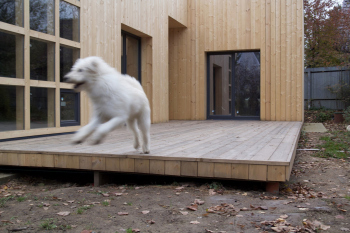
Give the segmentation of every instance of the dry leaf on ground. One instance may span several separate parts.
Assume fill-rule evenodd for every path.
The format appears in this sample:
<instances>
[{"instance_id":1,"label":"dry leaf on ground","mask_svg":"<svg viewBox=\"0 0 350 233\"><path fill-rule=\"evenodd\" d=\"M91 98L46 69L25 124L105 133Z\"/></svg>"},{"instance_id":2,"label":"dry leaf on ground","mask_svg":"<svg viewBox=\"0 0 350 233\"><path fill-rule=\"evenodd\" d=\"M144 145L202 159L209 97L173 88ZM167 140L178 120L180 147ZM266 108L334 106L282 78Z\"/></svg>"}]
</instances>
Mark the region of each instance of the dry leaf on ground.
<instances>
[{"instance_id":1,"label":"dry leaf on ground","mask_svg":"<svg viewBox=\"0 0 350 233\"><path fill-rule=\"evenodd\" d=\"M57 215L64 216L66 216L70 214L70 212L68 211L64 211L57 213Z\"/></svg>"}]
</instances>

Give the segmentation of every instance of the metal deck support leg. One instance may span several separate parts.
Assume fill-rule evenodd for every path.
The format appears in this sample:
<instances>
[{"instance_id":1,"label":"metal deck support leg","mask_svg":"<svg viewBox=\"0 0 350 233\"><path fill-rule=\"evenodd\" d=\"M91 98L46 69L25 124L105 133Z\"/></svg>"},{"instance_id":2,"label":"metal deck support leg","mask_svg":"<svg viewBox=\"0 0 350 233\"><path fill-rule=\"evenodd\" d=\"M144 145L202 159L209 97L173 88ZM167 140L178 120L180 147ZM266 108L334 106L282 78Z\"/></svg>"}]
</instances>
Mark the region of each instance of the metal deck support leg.
<instances>
[{"instance_id":1,"label":"metal deck support leg","mask_svg":"<svg viewBox=\"0 0 350 233\"><path fill-rule=\"evenodd\" d=\"M98 186L102 185L106 183L106 178L104 174L100 172L96 171L94 171L94 187L100 187Z\"/></svg>"},{"instance_id":2,"label":"metal deck support leg","mask_svg":"<svg viewBox=\"0 0 350 233\"><path fill-rule=\"evenodd\" d=\"M281 183L277 182L267 182L266 185L266 192L270 193L271 194L275 194L275 195L279 194L279 184Z\"/></svg>"}]
</instances>

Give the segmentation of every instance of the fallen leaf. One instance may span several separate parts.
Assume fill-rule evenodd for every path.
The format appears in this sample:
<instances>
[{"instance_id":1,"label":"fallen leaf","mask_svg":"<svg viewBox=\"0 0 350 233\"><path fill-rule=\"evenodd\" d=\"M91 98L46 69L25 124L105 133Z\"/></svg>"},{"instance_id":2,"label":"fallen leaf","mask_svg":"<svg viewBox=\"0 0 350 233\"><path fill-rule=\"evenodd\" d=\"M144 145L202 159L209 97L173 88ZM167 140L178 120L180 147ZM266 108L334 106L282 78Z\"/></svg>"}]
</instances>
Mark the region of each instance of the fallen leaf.
<instances>
[{"instance_id":1,"label":"fallen leaf","mask_svg":"<svg viewBox=\"0 0 350 233\"><path fill-rule=\"evenodd\" d=\"M177 187L176 190L183 190L184 188L182 185L181 187Z\"/></svg>"},{"instance_id":2,"label":"fallen leaf","mask_svg":"<svg viewBox=\"0 0 350 233\"><path fill-rule=\"evenodd\" d=\"M64 211L57 213L57 214L61 216L66 216L70 214L70 212L68 211Z\"/></svg>"},{"instance_id":3,"label":"fallen leaf","mask_svg":"<svg viewBox=\"0 0 350 233\"><path fill-rule=\"evenodd\" d=\"M124 194L122 193L115 193L114 192L115 196L122 196Z\"/></svg>"},{"instance_id":4,"label":"fallen leaf","mask_svg":"<svg viewBox=\"0 0 350 233\"><path fill-rule=\"evenodd\" d=\"M73 200L69 201L66 202L70 203L74 203L75 201L76 200Z\"/></svg>"},{"instance_id":5,"label":"fallen leaf","mask_svg":"<svg viewBox=\"0 0 350 233\"><path fill-rule=\"evenodd\" d=\"M198 207L198 205L197 204L193 204L193 205L187 207L187 209L189 209L193 211L197 211Z\"/></svg>"},{"instance_id":6,"label":"fallen leaf","mask_svg":"<svg viewBox=\"0 0 350 233\"><path fill-rule=\"evenodd\" d=\"M67 203L63 203L63 205L67 206L69 204Z\"/></svg>"},{"instance_id":7,"label":"fallen leaf","mask_svg":"<svg viewBox=\"0 0 350 233\"><path fill-rule=\"evenodd\" d=\"M289 216L285 214L283 215L281 215L280 218L285 219L287 219Z\"/></svg>"},{"instance_id":8,"label":"fallen leaf","mask_svg":"<svg viewBox=\"0 0 350 233\"><path fill-rule=\"evenodd\" d=\"M348 228L340 228L341 231L350 231L350 229Z\"/></svg>"},{"instance_id":9,"label":"fallen leaf","mask_svg":"<svg viewBox=\"0 0 350 233\"><path fill-rule=\"evenodd\" d=\"M210 233L214 233L214 231L207 229L205 229L205 231Z\"/></svg>"},{"instance_id":10,"label":"fallen leaf","mask_svg":"<svg viewBox=\"0 0 350 233\"><path fill-rule=\"evenodd\" d=\"M1 220L1 222L14 224L14 223L8 220Z\"/></svg>"},{"instance_id":11,"label":"fallen leaf","mask_svg":"<svg viewBox=\"0 0 350 233\"><path fill-rule=\"evenodd\" d=\"M185 211L181 211L179 212L183 215L187 215L189 213Z\"/></svg>"},{"instance_id":12,"label":"fallen leaf","mask_svg":"<svg viewBox=\"0 0 350 233\"><path fill-rule=\"evenodd\" d=\"M47 203L43 203L42 202L43 206L48 207L51 205Z\"/></svg>"},{"instance_id":13,"label":"fallen leaf","mask_svg":"<svg viewBox=\"0 0 350 233\"><path fill-rule=\"evenodd\" d=\"M194 204L196 204L201 205L205 203L204 201L199 199L195 199Z\"/></svg>"},{"instance_id":14,"label":"fallen leaf","mask_svg":"<svg viewBox=\"0 0 350 233\"><path fill-rule=\"evenodd\" d=\"M103 193L101 194L105 197L109 197L110 195L107 193Z\"/></svg>"},{"instance_id":15,"label":"fallen leaf","mask_svg":"<svg viewBox=\"0 0 350 233\"><path fill-rule=\"evenodd\" d=\"M209 189L209 195L215 195L216 193L214 189Z\"/></svg>"},{"instance_id":16,"label":"fallen leaf","mask_svg":"<svg viewBox=\"0 0 350 233\"><path fill-rule=\"evenodd\" d=\"M241 195L246 196L247 196L247 193L244 193Z\"/></svg>"},{"instance_id":17,"label":"fallen leaf","mask_svg":"<svg viewBox=\"0 0 350 233\"><path fill-rule=\"evenodd\" d=\"M43 207L44 210L48 210L48 207Z\"/></svg>"},{"instance_id":18,"label":"fallen leaf","mask_svg":"<svg viewBox=\"0 0 350 233\"><path fill-rule=\"evenodd\" d=\"M123 216L124 215L128 215L128 212L118 212L118 215Z\"/></svg>"},{"instance_id":19,"label":"fallen leaf","mask_svg":"<svg viewBox=\"0 0 350 233\"><path fill-rule=\"evenodd\" d=\"M143 213L141 214L147 214L151 211L146 210L141 212Z\"/></svg>"},{"instance_id":20,"label":"fallen leaf","mask_svg":"<svg viewBox=\"0 0 350 233\"><path fill-rule=\"evenodd\" d=\"M146 220L147 223L151 224L155 224L155 221L153 220Z\"/></svg>"},{"instance_id":21,"label":"fallen leaf","mask_svg":"<svg viewBox=\"0 0 350 233\"><path fill-rule=\"evenodd\" d=\"M196 221L192 221L189 223L194 224L199 224L201 222Z\"/></svg>"},{"instance_id":22,"label":"fallen leaf","mask_svg":"<svg viewBox=\"0 0 350 233\"><path fill-rule=\"evenodd\" d=\"M140 232L140 229L132 229L132 232Z\"/></svg>"},{"instance_id":23,"label":"fallen leaf","mask_svg":"<svg viewBox=\"0 0 350 233\"><path fill-rule=\"evenodd\" d=\"M341 215L336 215L335 218L338 219L343 219L345 218Z\"/></svg>"},{"instance_id":24,"label":"fallen leaf","mask_svg":"<svg viewBox=\"0 0 350 233\"><path fill-rule=\"evenodd\" d=\"M92 233L92 230L84 230L80 233Z\"/></svg>"}]
</instances>

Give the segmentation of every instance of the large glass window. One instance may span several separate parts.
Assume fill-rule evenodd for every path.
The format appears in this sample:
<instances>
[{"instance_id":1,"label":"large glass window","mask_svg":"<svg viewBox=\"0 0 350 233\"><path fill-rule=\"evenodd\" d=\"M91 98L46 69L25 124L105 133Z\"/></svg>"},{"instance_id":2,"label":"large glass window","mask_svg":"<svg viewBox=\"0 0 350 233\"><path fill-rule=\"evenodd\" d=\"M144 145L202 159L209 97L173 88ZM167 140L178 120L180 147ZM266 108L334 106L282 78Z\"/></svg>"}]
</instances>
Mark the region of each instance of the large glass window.
<instances>
[{"instance_id":1,"label":"large glass window","mask_svg":"<svg viewBox=\"0 0 350 233\"><path fill-rule=\"evenodd\" d=\"M23 70L24 48L24 37L21 35L16 35L7 33L0 31L0 77L17 78L23 78L24 76Z\"/></svg>"},{"instance_id":2,"label":"large glass window","mask_svg":"<svg viewBox=\"0 0 350 233\"><path fill-rule=\"evenodd\" d=\"M54 15L55 9L55 1L53 0L30 0L30 29L33 30L45 33L52 35L54 35L55 31L54 32L55 24L54 19L55 19Z\"/></svg>"},{"instance_id":3,"label":"large glass window","mask_svg":"<svg viewBox=\"0 0 350 233\"><path fill-rule=\"evenodd\" d=\"M24 7L23 0L0 0L0 21L3 22L23 27L23 11Z\"/></svg>"},{"instance_id":4,"label":"large glass window","mask_svg":"<svg viewBox=\"0 0 350 233\"><path fill-rule=\"evenodd\" d=\"M30 79L34 80L53 81L54 81L54 59L55 44L50 42L45 42L32 39L30 41Z\"/></svg>"},{"instance_id":5,"label":"large glass window","mask_svg":"<svg viewBox=\"0 0 350 233\"><path fill-rule=\"evenodd\" d=\"M260 52L233 52L231 53L214 53L208 54L208 95L208 104L207 115L208 119L229 119L234 118L255 119L259 119L260 113Z\"/></svg>"},{"instance_id":6,"label":"large glass window","mask_svg":"<svg viewBox=\"0 0 350 233\"><path fill-rule=\"evenodd\" d=\"M0 85L0 131L20 130L24 130L24 87L20 86L16 86Z\"/></svg>"},{"instance_id":7,"label":"large glass window","mask_svg":"<svg viewBox=\"0 0 350 233\"><path fill-rule=\"evenodd\" d=\"M72 90L66 89L61 89L60 98L60 108L61 126L68 126L79 125L80 123L80 110L79 112L80 106L80 93L76 93Z\"/></svg>"},{"instance_id":8,"label":"large glass window","mask_svg":"<svg viewBox=\"0 0 350 233\"><path fill-rule=\"evenodd\" d=\"M80 3L75 0L0 0L0 138L22 137L23 135L42 134L63 132L55 127L68 126L75 126L80 124L80 94L73 91L73 86L69 84L56 82L61 79L68 72L80 55ZM7 135L6 131L14 131L16 130L28 130L25 134L21 132L13 132ZM68 132L73 129L66 128L64 131ZM25 14L28 20L24 25ZM25 42L29 42L28 47L25 47ZM26 25L27 28L18 28ZM51 128L48 132L47 128Z\"/></svg>"},{"instance_id":9,"label":"large glass window","mask_svg":"<svg viewBox=\"0 0 350 233\"><path fill-rule=\"evenodd\" d=\"M135 78L141 82L141 39L138 37L128 33L122 31L122 61L121 63L122 69L121 73L130 75L130 76Z\"/></svg>"},{"instance_id":10,"label":"large glass window","mask_svg":"<svg viewBox=\"0 0 350 233\"><path fill-rule=\"evenodd\" d=\"M68 73L71 69L76 60L80 57L79 49L72 48L64 46L60 46L60 81L63 82L63 79L64 75Z\"/></svg>"},{"instance_id":11,"label":"large glass window","mask_svg":"<svg viewBox=\"0 0 350 233\"><path fill-rule=\"evenodd\" d=\"M79 8L66 2L62 0L60 2L60 32L60 37L71 40L79 42L80 40L80 13Z\"/></svg>"},{"instance_id":12,"label":"large glass window","mask_svg":"<svg viewBox=\"0 0 350 233\"><path fill-rule=\"evenodd\" d=\"M30 129L41 128L55 127L55 88L47 88L31 87L30 90Z\"/></svg>"}]
</instances>

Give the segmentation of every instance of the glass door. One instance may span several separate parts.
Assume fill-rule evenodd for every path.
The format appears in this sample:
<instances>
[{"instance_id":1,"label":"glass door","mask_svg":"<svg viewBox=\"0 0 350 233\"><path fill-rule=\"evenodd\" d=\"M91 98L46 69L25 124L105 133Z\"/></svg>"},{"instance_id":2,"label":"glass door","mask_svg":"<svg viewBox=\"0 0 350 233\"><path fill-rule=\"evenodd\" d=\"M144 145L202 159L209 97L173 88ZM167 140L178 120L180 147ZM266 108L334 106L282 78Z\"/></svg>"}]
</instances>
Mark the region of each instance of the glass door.
<instances>
[{"instance_id":1,"label":"glass door","mask_svg":"<svg viewBox=\"0 0 350 233\"><path fill-rule=\"evenodd\" d=\"M231 52L229 53L209 53L207 59L207 97L207 119L260 119L260 52Z\"/></svg>"}]
</instances>

